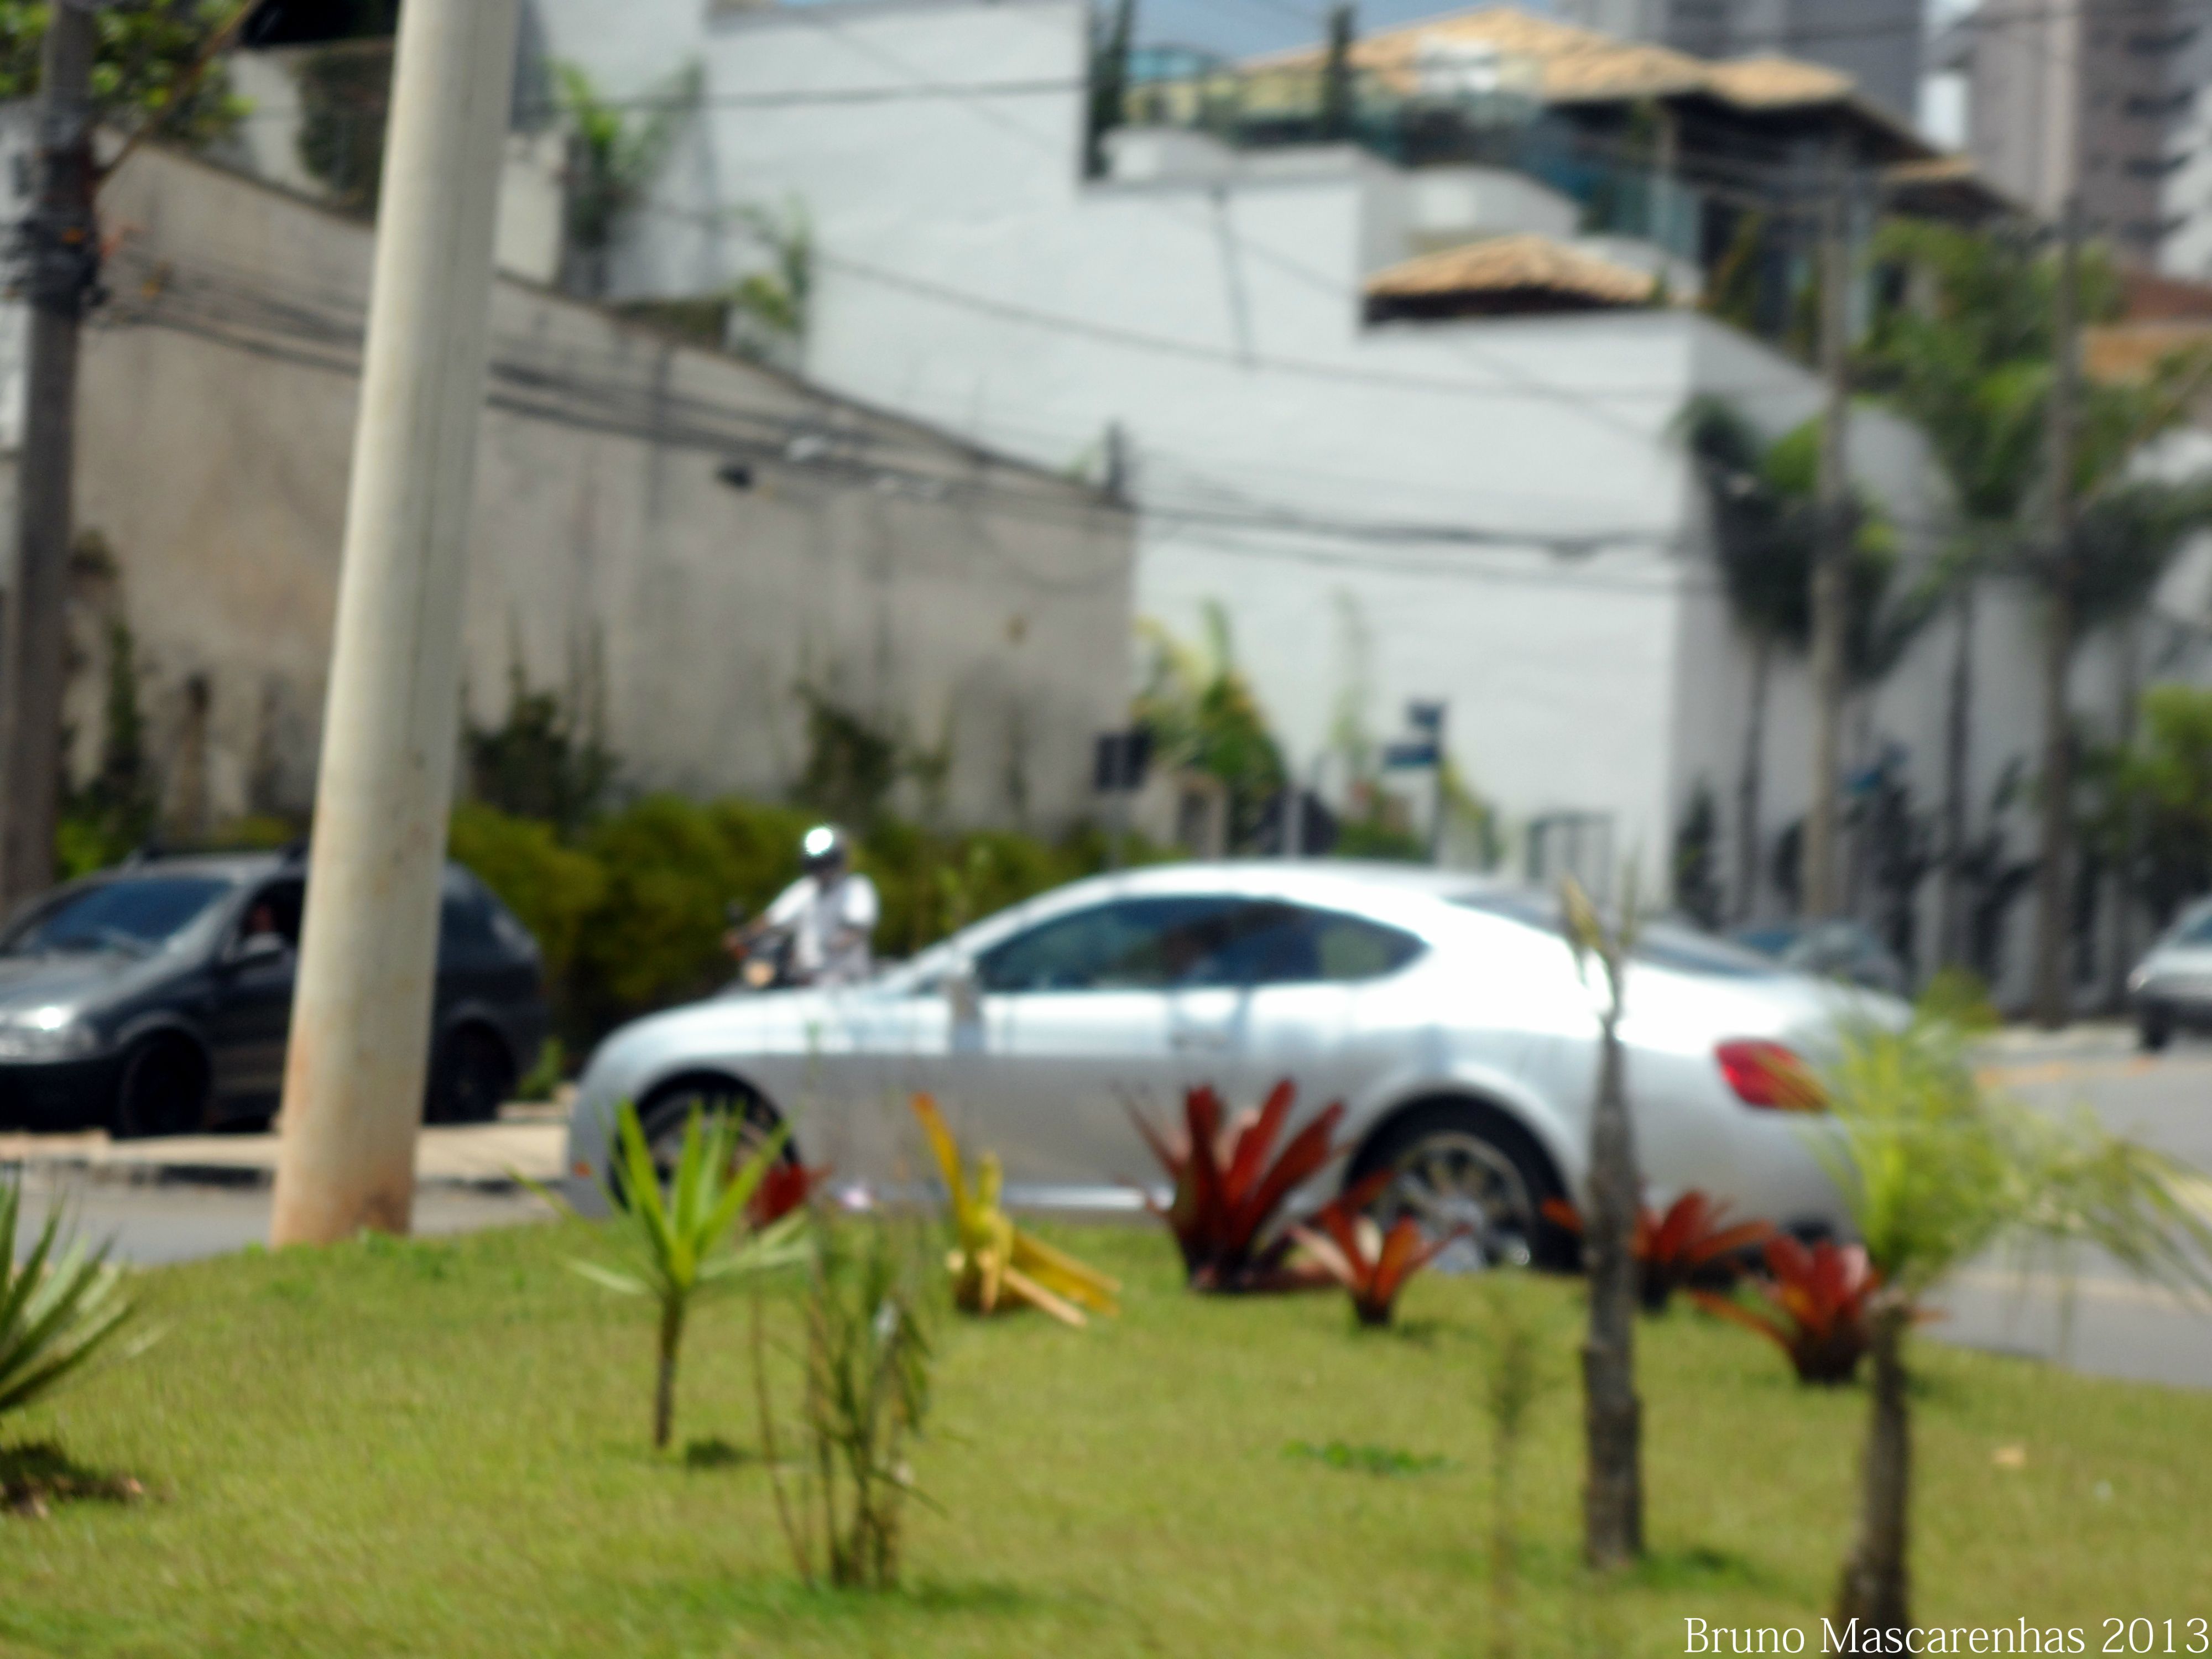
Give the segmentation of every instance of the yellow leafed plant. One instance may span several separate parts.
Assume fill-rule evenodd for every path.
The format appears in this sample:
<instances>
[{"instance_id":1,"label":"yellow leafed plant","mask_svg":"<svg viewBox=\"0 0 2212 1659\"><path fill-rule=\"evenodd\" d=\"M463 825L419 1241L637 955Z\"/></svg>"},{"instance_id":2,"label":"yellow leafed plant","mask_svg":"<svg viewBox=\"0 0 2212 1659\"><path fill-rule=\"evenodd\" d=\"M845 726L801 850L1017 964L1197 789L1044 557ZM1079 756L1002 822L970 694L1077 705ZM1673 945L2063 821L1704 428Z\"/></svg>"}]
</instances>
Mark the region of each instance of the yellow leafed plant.
<instances>
[{"instance_id":1,"label":"yellow leafed plant","mask_svg":"<svg viewBox=\"0 0 2212 1659\"><path fill-rule=\"evenodd\" d=\"M1107 1314L1117 1312L1118 1282L1019 1230L1000 1206L1003 1176L998 1157L987 1152L978 1160L971 1179L965 1169L958 1146L932 1096L917 1093L911 1103L946 1182L956 1243L947 1261L955 1280L954 1300L964 1310L984 1315L1026 1304L1073 1327L1087 1323L1085 1308Z\"/></svg>"}]
</instances>

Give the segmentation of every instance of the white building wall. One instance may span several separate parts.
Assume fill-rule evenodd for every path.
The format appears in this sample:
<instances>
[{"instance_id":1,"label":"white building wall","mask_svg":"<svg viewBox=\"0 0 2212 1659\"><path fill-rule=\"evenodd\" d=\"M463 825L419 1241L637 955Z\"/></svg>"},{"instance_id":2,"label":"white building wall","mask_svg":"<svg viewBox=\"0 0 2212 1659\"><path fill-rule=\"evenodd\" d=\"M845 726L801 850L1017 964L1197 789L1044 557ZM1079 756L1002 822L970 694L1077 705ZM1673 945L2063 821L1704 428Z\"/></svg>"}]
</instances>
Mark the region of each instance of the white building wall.
<instances>
[{"instance_id":1,"label":"white building wall","mask_svg":"<svg viewBox=\"0 0 2212 1659\"><path fill-rule=\"evenodd\" d=\"M1438 241L1439 215L1466 218L1465 233L1520 229L1559 211L1546 193L1477 177L1455 180L1456 201L1348 146L1252 157L1190 154L1137 134L1123 140L1126 178L1085 184L1080 169L1085 9L1073 0L956 1L740 11L646 53L632 40L592 62L603 86L629 91L661 81L689 52L705 64L708 103L695 154L677 159L616 270L623 292L672 295L717 288L750 263L700 179L744 179L748 193L720 207L804 203L819 248L805 364L821 382L1057 466L1099 465L1110 425L1123 428L1143 518L1139 609L1189 635L1209 600L1230 605L1238 651L1296 764L1308 770L1327 745L1343 690L1339 594L1350 594L1379 643L1370 687L1373 723L1387 737L1407 697L1449 699L1455 760L1514 823L1556 809L1613 812L1616 845L1663 860L1671 812L1677 604L1685 582L1686 473L1667 428L1689 392L1694 317L1652 312L1368 330L1359 321L1362 277ZM587 0L539 0L552 54L592 51ZM809 88L897 96L816 105L768 101ZM1041 87L1042 90L915 96L917 88Z\"/></svg>"},{"instance_id":2,"label":"white building wall","mask_svg":"<svg viewBox=\"0 0 2212 1659\"><path fill-rule=\"evenodd\" d=\"M823 382L1060 467L1099 468L1109 426L1121 428L1142 520L1139 609L1190 634L1209 600L1227 604L1239 653L1296 764L1312 769L1350 690L1364 689L1371 727L1388 736L1407 698L1448 698L1454 759L1516 829L1548 811L1601 810L1656 875L1701 780L1722 808L1722 870L1730 875L1750 671L1710 562L1700 502L1670 428L1693 392L1729 395L1777 434L1816 412L1813 378L1754 343L1695 315L1656 311L1363 328L1356 294L1364 274L1439 241L1445 181L1415 179L1349 148L1237 156L1127 134L1118 177L1085 184L1079 165L1085 9L1073 0L898 0L714 14L659 6L602 44L606 0L537 0L554 55L586 56L611 90L645 89L691 56L705 67L708 104L617 269L626 291L664 295L714 291L754 260L728 210L804 202L821 250L806 365ZM1977 835L2004 769L2038 752L2036 618L2023 593L1992 582L1979 605L1971 806ZM1894 674L1850 712L1845 750L1859 766L1899 744L1919 812L1942 803L1945 696L1956 630L1947 616L1924 631ZM1940 535L1943 495L1914 434L1873 409L1854 416L1852 468L1903 532L1906 586L1924 573ZM1811 708L1802 664L1783 662L1775 675L1764 757L1763 834L1771 842L1808 805ZM1466 189L1469 234L1540 222L1544 201ZM2088 642L2075 681L2085 718L2108 725L2109 645ZM2025 796L2005 821L2015 856L2033 842ZM1346 660L1347 615L1374 644L1361 668ZM1936 885L1923 885L1918 937L1933 945ZM802 88L841 94L818 105L777 100Z\"/></svg>"}]
</instances>

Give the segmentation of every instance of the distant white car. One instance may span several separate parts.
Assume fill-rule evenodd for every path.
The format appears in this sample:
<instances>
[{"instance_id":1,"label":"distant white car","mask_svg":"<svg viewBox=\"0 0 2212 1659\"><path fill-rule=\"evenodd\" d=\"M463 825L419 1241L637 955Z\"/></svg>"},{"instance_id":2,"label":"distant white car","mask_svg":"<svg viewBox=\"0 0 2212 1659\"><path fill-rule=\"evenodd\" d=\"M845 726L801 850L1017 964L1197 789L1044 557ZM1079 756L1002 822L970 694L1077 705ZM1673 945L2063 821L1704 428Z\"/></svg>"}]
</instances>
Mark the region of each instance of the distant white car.
<instances>
[{"instance_id":1,"label":"distant white car","mask_svg":"<svg viewBox=\"0 0 2212 1659\"><path fill-rule=\"evenodd\" d=\"M1000 1153L1014 1200L1080 1207L1123 1204L1160 1176L1129 1118L1133 1109L1167 1121L1188 1086L1210 1082L1235 1105L1255 1102L1280 1078L1297 1085L1297 1122L1340 1100L1349 1158L1325 1179L1330 1188L1387 1165L1401 1172L1383 1204L1443 1230L1463 1226L1482 1260L1557 1261L1572 1247L1540 1213L1545 1198L1583 1199L1601 993L1579 972L1549 898L1464 874L1335 861L1176 864L1084 880L994 915L863 987L721 996L633 1022L600 1046L582 1079L570 1123L570 1186L580 1205L596 1200L614 1108L635 1101L658 1152L670 1147L693 1109L791 1117L805 1161L831 1165L839 1183L890 1191L918 1182L926 1170L904 1100L917 1089L935 1093L969 1144ZM1842 1230L1840 1200L1808 1144L1820 1121L1777 1096L1776 1047L1816 1062L1833 1050L1839 1017L1897 1018L1901 1004L1797 975L1750 952L1679 929L1647 930L1630 969L1622 1037L1640 1163L1654 1200L1694 1188L1792 1228Z\"/></svg>"},{"instance_id":2,"label":"distant white car","mask_svg":"<svg viewBox=\"0 0 2212 1659\"><path fill-rule=\"evenodd\" d=\"M2142 1046L2151 1052L2165 1048L2177 1028L2212 1029L2212 897L2189 905L2130 974L2127 985L2135 1007Z\"/></svg>"}]
</instances>

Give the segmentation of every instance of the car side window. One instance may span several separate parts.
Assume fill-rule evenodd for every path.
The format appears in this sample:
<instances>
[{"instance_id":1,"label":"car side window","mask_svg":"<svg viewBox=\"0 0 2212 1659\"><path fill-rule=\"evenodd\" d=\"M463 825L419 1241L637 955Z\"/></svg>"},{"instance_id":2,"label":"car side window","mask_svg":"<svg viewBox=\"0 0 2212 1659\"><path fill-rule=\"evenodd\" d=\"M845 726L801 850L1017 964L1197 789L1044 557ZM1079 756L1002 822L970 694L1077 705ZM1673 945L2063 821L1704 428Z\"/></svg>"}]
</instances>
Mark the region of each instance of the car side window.
<instances>
[{"instance_id":1,"label":"car side window","mask_svg":"<svg viewBox=\"0 0 2212 1659\"><path fill-rule=\"evenodd\" d=\"M1420 952L1420 940L1401 931L1339 913L1314 910L1284 902L1198 896L1117 901L1041 924L986 953L977 963L978 981L986 992L1017 992L1258 986L1356 981L1393 972Z\"/></svg>"},{"instance_id":2,"label":"car side window","mask_svg":"<svg viewBox=\"0 0 2212 1659\"><path fill-rule=\"evenodd\" d=\"M271 882L255 893L240 915L236 935L240 942L258 935L271 934L281 939L290 948L296 951L299 943L304 902L304 882L295 878Z\"/></svg>"},{"instance_id":3,"label":"car side window","mask_svg":"<svg viewBox=\"0 0 2212 1659\"><path fill-rule=\"evenodd\" d=\"M984 953L977 962L977 982L986 992L1000 993L1159 988L1182 982L1227 934L1225 923L1237 902L1215 896L1177 896L1115 901L1041 923Z\"/></svg>"},{"instance_id":4,"label":"car side window","mask_svg":"<svg viewBox=\"0 0 2212 1659\"><path fill-rule=\"evenodd\" d=\"M1308 913L1315 939L1315 951L1322 979L1331 981L1355 981L1386 976L1405 967L1423 952L1424 945L1417 936L1392 927L1340 913L1316 911Z\"/></svg>"}]
</instances>

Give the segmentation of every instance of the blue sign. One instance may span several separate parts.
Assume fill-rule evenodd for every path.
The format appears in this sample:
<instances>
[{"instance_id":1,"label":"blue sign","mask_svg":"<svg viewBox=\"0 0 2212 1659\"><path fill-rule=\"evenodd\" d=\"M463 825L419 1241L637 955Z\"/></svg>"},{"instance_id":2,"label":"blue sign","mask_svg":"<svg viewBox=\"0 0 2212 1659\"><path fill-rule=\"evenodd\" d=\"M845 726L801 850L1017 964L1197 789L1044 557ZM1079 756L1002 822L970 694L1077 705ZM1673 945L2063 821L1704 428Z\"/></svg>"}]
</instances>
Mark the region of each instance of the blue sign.
<instances>
[{"instance_id":1,"label":"blue sign","mask_svg":"<svg viewBox=\"0 0 2212 1659\"><path fill-rule=\"evenodd\" d=\"M1439 750L1435 741L1389 744L1383 749L1382 765L1387 769L1403 769L1437 767L1439 763Z\"/></svg>"},{"instance_id":2,"label":"blue sign","mask_svg":"<svg viewBox=\"0 0 2212 1659\"><path fill-rule=\"evenodd\" d=\"M1442 730L1447 705L1442 702L1413 702L1408 703L1406 712L1407 723L1413 729L1434 737Z\"/></svg>"}]
</instances>

